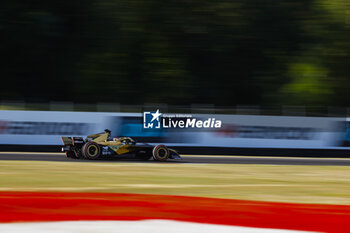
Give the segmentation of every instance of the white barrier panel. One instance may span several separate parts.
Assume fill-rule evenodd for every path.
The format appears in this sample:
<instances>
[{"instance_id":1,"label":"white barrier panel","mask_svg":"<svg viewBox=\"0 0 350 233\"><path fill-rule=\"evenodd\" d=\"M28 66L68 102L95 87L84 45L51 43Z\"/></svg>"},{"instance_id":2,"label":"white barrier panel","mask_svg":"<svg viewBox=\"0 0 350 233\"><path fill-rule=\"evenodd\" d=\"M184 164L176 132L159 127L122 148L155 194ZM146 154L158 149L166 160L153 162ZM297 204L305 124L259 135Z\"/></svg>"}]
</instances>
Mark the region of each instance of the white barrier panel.
<instances>
[{"instance_id":1,"label":"white barrier panel","mask_svg":"<svg viewBox=\"0 0 350 233\"><path fill-rule=\"evenodd\" d=\"M128 136L135 137L142 141L156 143L165 143L170 146L222 147L257 148L308 148L312 149L333 148L342 148L345 137L345 119L341 118L311 117L260 116L228 115L195 115L195 117L204 119L209 118L215 118L222 121L222 128L201 130L187 129L180 129L162 130L158 132L143 132L142 127L142 113L106 113L72 112L38 111L0 111L0 144L27 145L61 145L60 136L83 136L102 131L107 128L114 130L114 136Z\"/></svg>"},{"instance_id":2,"label":"white barrier panel","mask_svg":"<svg viewBox=\"0 0 350 233\"><path fill-rule=\"evenodd\" d=\"M117 135L134 137L156 143L163 142L170 146L220 147L255 148L308 148L312 149L323 148L342 148L344 140L345 130L344 126L345 118L311 117L296 117L274 116L257 116L235 115L197 115L192 116L204 120L210 118L214 118L223 122L222 127L218 129L194 129L190 128L172 129L155 130L151 132L147 131L142 131L141 117L133 119L130 117L116 117L111 127Z\"/></svg>"},{"instance_id":3,"label":"white barrier panel","mask_svg":"<svg viewBox=\"0 0 350 233\"><path fill-rule=\"evenodd\" d=\"M60 136L83 136L102 131L109 126L105 117L116 114L106 113L74 112L42 111L0 111L0 144L25 145L58 145L62 144ZM131 114L123 114L117 114L121 116Z\"/></svg>"},{"instance_id":4,"label":"white barrier panel","mask_svg":"<svg viewBox=\"0 0 350 233\"><path fill-rule=\"evenodd\" d=\"M208 146L225 147L263 148L321 148L338 147L342 145L344 137L344 131L343 127L344 119L340 118L312 117L297 117L275 116L254 116L232 115L216 115L215 117L223 121L223 126L221 129L213 130L201 135L200 144Z\"/></svg>"}]
</instances>

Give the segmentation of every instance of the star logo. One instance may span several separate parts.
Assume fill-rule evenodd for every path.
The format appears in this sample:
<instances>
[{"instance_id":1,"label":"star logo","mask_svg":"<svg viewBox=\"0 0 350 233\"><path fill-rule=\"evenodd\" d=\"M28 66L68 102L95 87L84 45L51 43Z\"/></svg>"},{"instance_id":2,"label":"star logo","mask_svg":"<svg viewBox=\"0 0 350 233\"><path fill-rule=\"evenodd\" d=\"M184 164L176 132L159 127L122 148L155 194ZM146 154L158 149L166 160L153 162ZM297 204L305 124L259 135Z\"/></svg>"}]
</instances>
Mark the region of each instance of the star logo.
<instances>
[{"instance_id":1,"label":"star logo","mask_svg":"<svg viewBox=\"0 0 350 233\"><path fill-rule=\"evenodd\" d=\"M159 116L163 115L160 113L159 114L159 109L156 109L158 110L154 113L151 113L151 114L153 117L151 121L152 122L155 120L159 121Z\"/></svg>"},{"instance_id":2,"label":"star logo","mask_svg":"<svg viewBox=\"0 0 350 233\"><path fill-rule=\"evenodd\" d=\"M146 129L160 129L161 127L161 122L160 118L162 114L162 112L161 114L158 108L156 112L144 112L143 115L143 128Z\"/></svg>"}]
</instances>

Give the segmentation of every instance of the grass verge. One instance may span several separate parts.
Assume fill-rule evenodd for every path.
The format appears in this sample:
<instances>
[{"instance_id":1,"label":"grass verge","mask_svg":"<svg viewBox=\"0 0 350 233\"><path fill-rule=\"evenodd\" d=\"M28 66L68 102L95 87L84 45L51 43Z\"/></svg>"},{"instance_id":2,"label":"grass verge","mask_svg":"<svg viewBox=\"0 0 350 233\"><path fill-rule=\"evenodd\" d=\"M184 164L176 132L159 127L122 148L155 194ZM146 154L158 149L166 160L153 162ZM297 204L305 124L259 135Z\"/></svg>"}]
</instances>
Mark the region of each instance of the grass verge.
<instances>
[{"instance_id":1,"label":"grass verge","mask_svg":"<svg viewBox=\"0 0 350 233\"><path fill-rule=\"evenodd\" d=\"M269 201L308 203L350 204L350 174L349 167L335 166L303 166L271 165L197 164L132 163L126 163L110 162L106 163L74 162L0 161L0 191L58 191L138 193L151 194L183 195Z\"/></svg>"}]
</instances>

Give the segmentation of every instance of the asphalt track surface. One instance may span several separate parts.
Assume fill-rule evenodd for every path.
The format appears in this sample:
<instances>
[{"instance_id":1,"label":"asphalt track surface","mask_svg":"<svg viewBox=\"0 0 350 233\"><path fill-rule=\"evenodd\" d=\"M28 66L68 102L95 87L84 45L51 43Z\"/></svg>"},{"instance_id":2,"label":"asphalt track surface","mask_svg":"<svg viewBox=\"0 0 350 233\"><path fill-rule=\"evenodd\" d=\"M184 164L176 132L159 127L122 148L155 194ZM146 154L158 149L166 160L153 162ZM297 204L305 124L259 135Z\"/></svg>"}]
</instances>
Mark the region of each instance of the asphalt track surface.
<instances>
[{"instance_id":1,"label":"asphalt track surface","mask_svg":"<svg viewBox=\"0 0 350 233\"><path fill-rule=\"evenodd\" d=\"M231 156L187 155L183 155L181 160L170 160L164 163L181 164L181 163L212 164L255 164L278 165L309 165L332 166L350 166L350 159L336 158L301 158L287 157L289 158L281 157L268 157L246 156ZM152 160L148 161L142 161L132 158L132 156L128 156L121 158L116 158L105 160L79 160L66 158L64 153L47 153L25 152L0 152L0 160L15 161L48 161L71 162L103 162L126 163L135 163L139 162L146 163L160 163Z\"/></svg>"}]
</instances>

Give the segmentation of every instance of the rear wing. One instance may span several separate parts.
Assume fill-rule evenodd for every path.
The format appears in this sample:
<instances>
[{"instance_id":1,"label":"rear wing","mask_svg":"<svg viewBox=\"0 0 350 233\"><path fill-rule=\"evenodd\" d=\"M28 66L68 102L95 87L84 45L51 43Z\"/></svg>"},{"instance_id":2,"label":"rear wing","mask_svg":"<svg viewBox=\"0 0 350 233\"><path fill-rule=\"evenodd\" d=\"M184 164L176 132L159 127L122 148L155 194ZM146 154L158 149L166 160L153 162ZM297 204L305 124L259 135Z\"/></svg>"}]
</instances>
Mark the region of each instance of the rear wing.
<instances>
[{"instance_id":1,"label":"rear wing","mask_svg":"<svg viewBox=\"0 0 350 233\"><path fill-rule=\"evenodd\" d=\"M63 143L64 146L69 145L73 145L73 141L71 137L61 137L61 139Z\"/></svg>"},{"instance_id":2,"label":"rear wing","mask_svg":"<svg viewBox=\"0 0 350 233\"><path fill-rule=\"evenodd\" d=\"M71 145L85 144L84 143L84 139L81 137L61 137L61 139L63 143L64 146Z\"/></svg>"}]
</instances>

